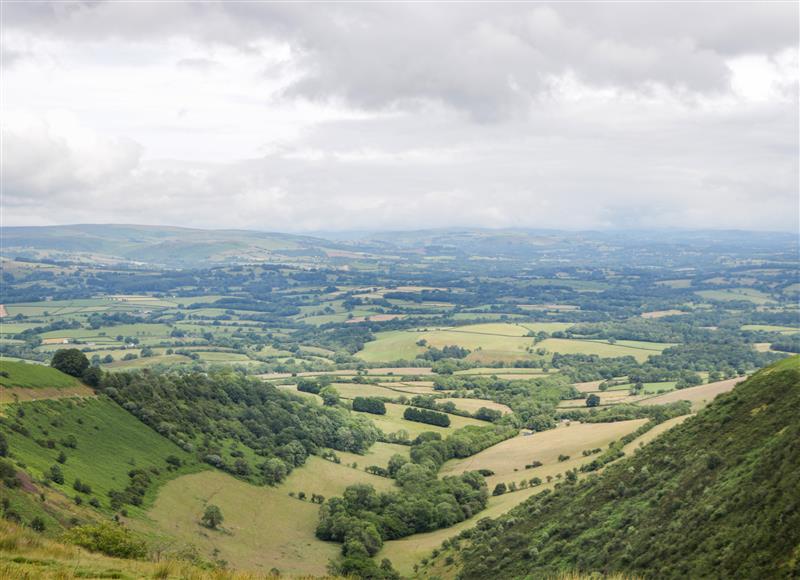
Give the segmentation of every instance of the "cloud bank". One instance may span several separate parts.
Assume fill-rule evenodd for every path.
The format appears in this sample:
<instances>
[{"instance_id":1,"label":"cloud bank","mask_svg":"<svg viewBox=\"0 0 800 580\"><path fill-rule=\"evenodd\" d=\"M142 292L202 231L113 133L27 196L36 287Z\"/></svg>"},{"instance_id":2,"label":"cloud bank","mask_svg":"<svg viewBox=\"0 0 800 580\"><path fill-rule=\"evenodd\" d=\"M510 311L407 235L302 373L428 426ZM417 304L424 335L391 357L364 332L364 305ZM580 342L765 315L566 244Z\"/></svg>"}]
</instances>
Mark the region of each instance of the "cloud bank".
<instances>
[{"instance_id":1,"label":"cloud bank","mask_svg":"<svg viewBox=\"0 0 800 580\"><path fill-rule=\"evenodd\" d=\"M725 228L798 230L798 5L789 3L621 4L323 4L64 2L4 5L3 36L3 225L118 222L294 231L409 228L449 226L595 228Z\"/></svg>"}]
</instances>

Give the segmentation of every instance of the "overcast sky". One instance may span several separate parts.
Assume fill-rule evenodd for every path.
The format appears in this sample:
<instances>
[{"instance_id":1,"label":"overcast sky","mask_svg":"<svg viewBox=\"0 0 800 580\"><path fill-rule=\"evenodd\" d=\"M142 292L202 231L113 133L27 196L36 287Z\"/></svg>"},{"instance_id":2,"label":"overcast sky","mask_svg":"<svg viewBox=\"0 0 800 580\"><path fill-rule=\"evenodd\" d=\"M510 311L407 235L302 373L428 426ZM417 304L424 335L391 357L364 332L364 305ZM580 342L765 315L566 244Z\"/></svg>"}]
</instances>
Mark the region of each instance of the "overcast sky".
<instances>
[{"instance_id":1,"label":"overcast sky","mask_svg":"<svg viewBox=\"0 0 800 580\"><path fill-rule=\"evenodd\" d=\"M709 3L349 4L114 2L49 3L29 1L2 5L3 225L115 222L284 231L404 229L447 226L589 228L726 228L798 230L798 2Z\"/></svg>"}]
</instances>

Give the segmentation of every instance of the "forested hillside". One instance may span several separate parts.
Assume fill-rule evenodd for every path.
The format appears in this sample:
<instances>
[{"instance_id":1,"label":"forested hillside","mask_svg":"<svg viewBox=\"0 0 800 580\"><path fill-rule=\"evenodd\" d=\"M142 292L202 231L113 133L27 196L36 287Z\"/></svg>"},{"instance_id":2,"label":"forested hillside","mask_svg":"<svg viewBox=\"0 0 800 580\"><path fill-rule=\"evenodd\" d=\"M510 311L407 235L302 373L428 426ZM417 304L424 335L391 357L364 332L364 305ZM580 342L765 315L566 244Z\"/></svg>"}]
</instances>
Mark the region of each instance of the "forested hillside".
<instances>
[{"instance_id":1,"label":"forested hillside","mask_svg":"<svg viewBox=\"0 0 800 580\"><path fill-rule=\"evenodd\" d=\"M558 486L556 490L535 496L509 514L494 521L483 521L446 545L440 561L431 565L452 572L453 560L462 578L533 578L567 570L608 573L621 572L660 578L786 578L800 575L800 422L797 412L800 402L800 357L793 357L764 369L726 395L720 396L711 406L638 451L633 457L610 467L601 475Z\"/></svg>"}]
</instances>

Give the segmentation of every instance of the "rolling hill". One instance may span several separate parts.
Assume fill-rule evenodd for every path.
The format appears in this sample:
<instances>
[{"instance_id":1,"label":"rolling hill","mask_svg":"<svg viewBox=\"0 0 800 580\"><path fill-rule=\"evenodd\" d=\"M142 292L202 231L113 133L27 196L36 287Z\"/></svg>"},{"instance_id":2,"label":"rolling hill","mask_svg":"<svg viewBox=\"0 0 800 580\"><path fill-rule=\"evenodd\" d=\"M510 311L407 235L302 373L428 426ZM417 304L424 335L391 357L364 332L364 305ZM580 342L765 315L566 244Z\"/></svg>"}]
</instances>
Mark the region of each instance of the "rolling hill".
<instances>
[{"instance_id":1,"label":"rolling hill","mask_svg":"<svg viewBox=\"0 0 800 580\"><path fill-rule=\"evenodd\" d=\"M706 409L640 449L633 457L609 467L602 475L559 486L555 492L536 495L506 516L492 521L484 521L449 546L421 575L439 574L446 578L458 573L460 578L518 578L549 577L568 570L583 573L621 573L661 578L714 577L739 578L797 578L800 568L800 427L796 412L800 403L800 357L792 357L768 367L717 400Z\"/></svg>"}]
</instances>

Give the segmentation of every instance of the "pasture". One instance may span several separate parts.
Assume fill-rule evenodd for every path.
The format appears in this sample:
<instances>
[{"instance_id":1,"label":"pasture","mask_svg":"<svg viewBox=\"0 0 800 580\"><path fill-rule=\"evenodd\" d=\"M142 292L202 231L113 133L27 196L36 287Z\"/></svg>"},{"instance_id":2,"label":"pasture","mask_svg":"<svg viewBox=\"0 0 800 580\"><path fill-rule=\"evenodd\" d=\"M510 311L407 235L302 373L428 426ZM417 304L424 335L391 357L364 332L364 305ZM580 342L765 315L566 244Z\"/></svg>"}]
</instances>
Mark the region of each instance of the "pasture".
<instances>
[{"instance_id":1,"label":"pasture","mask_svg":"<svg viewBox=\"0 0 800 580\"><path fill-rule=\"evenodd\" d=\"M800 332L800 327L796 327L773 325L750 324L748 325L743 325L740 329L747 331L776 332L783 334L792 334Z\"/></svg>"},{"instance_id":2,"label":"pasture","mask_svg":"<svg viewBox=\"0 0 800 580\"><path fill-rule=\"evenodd\" d=\"M745 377L738 377L731 379L725 380L689 388L672 391L668 393L646 398L639 401L639 404L648 405L653 405L666 404L683 400L691 401L692 405L692 409L695 411L705 406L714 399L717 395L732 390L734 386L745 379Z\"/></svg>"},{"instance_id":3,"label":"pasture","mask_svg":"<svg viewBox=\"0 0 800 580\"><path fill-rule=\"evenodd\" d=\"M472 413L477 412L481 407L499 411L504 414L508 414L513 411L507 406L493 401L473 398L442 398L437 400L437 402L442 403L453 402L458 409Z\"/></svg>"},{"instance_id":4,"label":"pasture","mask_svg":"<svg viewBox=\"0 0 800 580\"><path fill-rule=\"evenodd\" d=\"M518 481L536 476L543 479L579 466L586 458L581 454L584 449L606 448L610 442L634 431L648 420L638 419L611 423L573 423L550 430L527 435L522 434L502 442L468 458L447 461L441 471L441 475L453 475L479 469L491 469L495 474L486 478L490 491L496 483ZM543 466L525 470L525 465L529 464L535 460L543 462ZM557 457L562 454L570 456L569 460L560 462Z\"/></svg>"},{"instance_id":5,"label":"pasture","mask_svg":"<svg viewBox=\"0 0 800 580\"><path fill-rule=\"evenodd\" d=\"M294 470L287 480L277 487L255 486L218 471L208 471L183 476L164 485L144 520L132 523L138 528L154 534L168 534L181 542L194 544L207 559L214 557L225 560L237 568L267 572L274 567L284 574L325 576L328 559L338 556L340 544L320 541L315 536L319 505L288 496L303 491L310 497L313 492L329 497L341 494L347 486L357 483L369 483L380 489L387 490L393 486L392 480L371 475L362 471L312 456L303 467ZM225 519L219 531L210 530L200 525L199 520L207 504L219 505Z\"/></svg>"},{"instance_id":6,"label":"pasture","mask_svg":"<svg viewBox=\"0 0 800 580\"><path fill-rule=\"evenodd\" d=\"M79 381L75 378L51 367L39 364L0 359L0 386L7 388L51 388L60 389L80 386Z\"/></svg>"},{"instance_id":7,"label":"pasture","mask_svg":"<svg viewBox=\"0 0 800 580\"><path fill-rule=\"evenodd\" d=\"M716 301L749 301L758 305L762 305L772 301L771 297L767 294L761 291L751 288L730 288L732 289L714 290L702 290L694 292L698 295L706 299Z\"/></svg>"},{"instance_id":8,"label":"pasture","mask_svg":"<svg viewBox=\"0 0 800 580\"><path fill-rule=\"evenodd\" d=\"M650 355L658 354L673 344L636 341L618 341L612 345L608 341L549 338L536 344L536 348L543 348L550 352L565 354L591 354L603 357L633 356L638 362L645 362Z\"/></svg>"},{"instance_id":9,"label":"pasture","mask_svg":"<svg viewBox=\"0 0 800 580\"><path fill-rule=\"evenodd\" d=\"M403 419L403 413L407 406L387 402L386 407L387 413L383 415L376 415L365 413L358 414L369 419L386 434L393 433L403 430L407 432L412 439L424 432L429 431L440 433L444 437L464 426L471 425L486 426L486 422L470 418L453 415L449 415L451 423L448 428Z\"/></svg>"},{"instance_id":10,"label":"pasture","mask_svg":"<svg viewBox=\"0 0 800 580\"><path fill-rule=\"evenodd\" d=\"M413 567L421 558L429 556L432 550L439 548L444 540L456 536L463 530L473 527L479 520L487 517L496 518L512 509L528 498L555 485L555 481L536 487L531 487L498 496L490 496L487 508L469 519L450 527L427 533L413 535L402 539L387 541L377 556L378 559L385 557L390 559L397 570L404 575L413 575ZM604 427L617 426L611 433L602 434L597 431L584 440L580 437L574 437L574 433L565 433L579 425L575 424L527 437L527 439L548 435L548 456L552 456L556 468L546 469L547 463L540 468L525 470L523 465L519 472L509 471L513 475L497 481L511 482L538 476L544 478L549 474L560 473L591 461L593 456L585 457L580 453L584 449L601 446L634 430L646 420L626 421L628 425L610 424L598 424ZM519 436L496 445L470 458L448 462L442 471L442 475L464 472L452 469L462 462L492 452L495 448L513 443L523 437ZM562 453L572 455L571 459L564 462L557 462L557 456ZM565 435L560 445L553 436L560 431L565 431L558 436ZM518 458L527 462L536 457L528 457L524 452ZM503 451L493 453L501 465ZM638 439L632 443L638 445Z\"/></svg>"}]
</instances>

